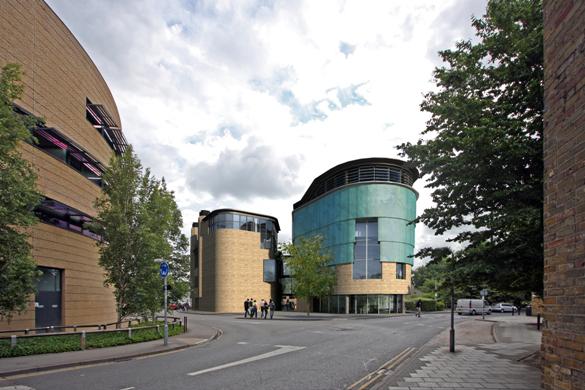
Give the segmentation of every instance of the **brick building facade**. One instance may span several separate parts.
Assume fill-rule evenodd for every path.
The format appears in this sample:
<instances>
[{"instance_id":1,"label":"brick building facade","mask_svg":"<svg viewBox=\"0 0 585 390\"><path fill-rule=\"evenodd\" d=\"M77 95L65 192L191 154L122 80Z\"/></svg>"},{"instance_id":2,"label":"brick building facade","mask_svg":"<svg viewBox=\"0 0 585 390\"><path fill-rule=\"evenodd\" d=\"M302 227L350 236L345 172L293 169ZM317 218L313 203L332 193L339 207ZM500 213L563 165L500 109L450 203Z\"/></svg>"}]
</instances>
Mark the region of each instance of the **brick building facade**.
<instances>
[{"instance_id":1,"label":"brick building facade","mask_svg":"<svg viewBox=\"0 0 585 390\"><path fill-rule=\"evenodd\" d=\"M545 120L544 145L545 171L545 234L544 238L545 246L544 294L546 327L543 332L542 349L544 377L544 389L585 389L585 26L585 2L576 0L546 0L544 4Z\"/></svg>"}]
</instances>

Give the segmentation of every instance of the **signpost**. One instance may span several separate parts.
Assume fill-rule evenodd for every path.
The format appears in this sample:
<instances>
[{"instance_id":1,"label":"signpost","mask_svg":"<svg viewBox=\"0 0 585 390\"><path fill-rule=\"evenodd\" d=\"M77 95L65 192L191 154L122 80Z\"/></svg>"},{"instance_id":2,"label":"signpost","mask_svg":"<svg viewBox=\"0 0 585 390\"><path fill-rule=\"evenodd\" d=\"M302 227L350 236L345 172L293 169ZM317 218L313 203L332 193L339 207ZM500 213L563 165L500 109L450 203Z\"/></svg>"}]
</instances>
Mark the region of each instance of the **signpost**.
<instances>
[{"instance_id":1,"label":"signpost","mask_svg":"<svg viewBox=\"0 0 585 390\"><path fill-rule=\"evenodd\" d=\"M156 262L160 262L160 275L164 281L164 339L164 345L167 346L168 344L168 325L167 312L168 308L167 299L168 292L167 287L167 277L169 273L169 266L167 262L162 259L155 259Z\"/></svg>"},{"instance_id":2,"label":"signpost","mask_svg":"<svg viewBox=\"0 0 585 390\"><path fill-rule=\"evenodd\" d=\"M485 296L487 296L489 292L488 291L487 289L482 289L480 292L480 294L482 298L482 318L484 321L485 317Z\"/></svg>"}]
</instances>

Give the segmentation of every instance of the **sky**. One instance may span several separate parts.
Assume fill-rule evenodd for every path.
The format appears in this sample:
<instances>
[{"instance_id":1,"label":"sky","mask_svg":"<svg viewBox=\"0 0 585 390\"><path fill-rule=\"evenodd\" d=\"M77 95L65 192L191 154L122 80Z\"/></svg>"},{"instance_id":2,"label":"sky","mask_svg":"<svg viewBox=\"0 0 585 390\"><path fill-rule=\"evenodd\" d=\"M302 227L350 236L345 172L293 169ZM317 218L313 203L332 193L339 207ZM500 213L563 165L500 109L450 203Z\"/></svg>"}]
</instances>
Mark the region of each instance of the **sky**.
<instances>
[{"instance_id":1,"label":"sky","mask_svg":"<svg viewBox=\"0 0 585 390\"><path fill-rule=\"evenodd\" d=\"M403 142L417 142L429 116L418 109L425 93L434 89L432 70L441 64L437 51L454 47L455 41L473 38L471 16L480 17L485 12L486 0L275 1L269 0L207 1L184 0L46 0L49 5L70 29L93 60L109 86L120 112L123 130L145 167L149 167L156 176L165 178L183 214L185 235L201 209L234 208L278 217L281 228L279 242L291 239L292 205L300 199L314 178L336 165L354 159L372 157L399 158L396 147ZM443 244L448 236L438 237L420 223L416 228L416 248ZM417 213L433 205L423 178L413 185L419 193Z\"/></svg>"}]
</instances>

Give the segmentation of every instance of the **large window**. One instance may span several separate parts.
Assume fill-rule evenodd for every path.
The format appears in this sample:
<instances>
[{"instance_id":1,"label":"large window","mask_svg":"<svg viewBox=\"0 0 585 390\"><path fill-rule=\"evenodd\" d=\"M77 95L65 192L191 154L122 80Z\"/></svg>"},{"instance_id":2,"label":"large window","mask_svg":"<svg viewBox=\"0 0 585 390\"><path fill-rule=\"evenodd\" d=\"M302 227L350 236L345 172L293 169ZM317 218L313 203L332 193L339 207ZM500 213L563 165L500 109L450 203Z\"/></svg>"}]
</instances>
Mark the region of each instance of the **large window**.
<instances>
[{"instance_id":1,"label":"large window","mask_svg":"<svg viewBox=\"0 0 585 390\"><path fill-rule=\"evenodd\" d=\"M406 277L406 265L403 263L396 263L396 279L405 279Z\"/></svg>"},{"instance_id":2,"label":"large window","mask_svg":"<svg viewBox=\"0 0 585 390\"><path fill-rule=\"evenodd\" d=\"M378 239L378 225L377 220L356 220L354 253L353 274L353 279L382 279L382 274L380 256L380 251Z\"/></svg>"},{"instance_id":3,"label":"large window","mask_svg":"<svg viewBox=\"0 0 585 390\"><path fill-rule=\"evenodd\" d=\"M236 229L261 233L260 234L260 247L264 249L276 249L277 231L275 223L270 219L231 212L224 212L213 216L209 221L209 225L210 233L218 229Z\"/></svg>"}]
</instances>

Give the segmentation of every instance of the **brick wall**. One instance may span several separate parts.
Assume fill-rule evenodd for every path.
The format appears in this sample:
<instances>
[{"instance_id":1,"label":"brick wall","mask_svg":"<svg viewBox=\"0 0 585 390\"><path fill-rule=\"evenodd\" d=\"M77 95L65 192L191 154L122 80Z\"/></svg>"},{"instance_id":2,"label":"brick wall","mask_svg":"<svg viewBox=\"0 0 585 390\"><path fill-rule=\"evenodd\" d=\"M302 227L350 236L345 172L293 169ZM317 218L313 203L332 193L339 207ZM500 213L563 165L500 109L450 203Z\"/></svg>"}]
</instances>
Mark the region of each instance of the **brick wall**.
<instances>
[{"instance_id":1,"label":"brick wall","mask_svg":"<svg viewBox=\"0 0 585 390\"><path fill-rule=\"evenodd\" d=\"M544 314L546 322L542 340L543 366L543 384L545 389L585 389L585 72L585 1L573 0L544 0L545 110L544 156L545 160L545 227Z\"/></svg>"}]
</instances>

